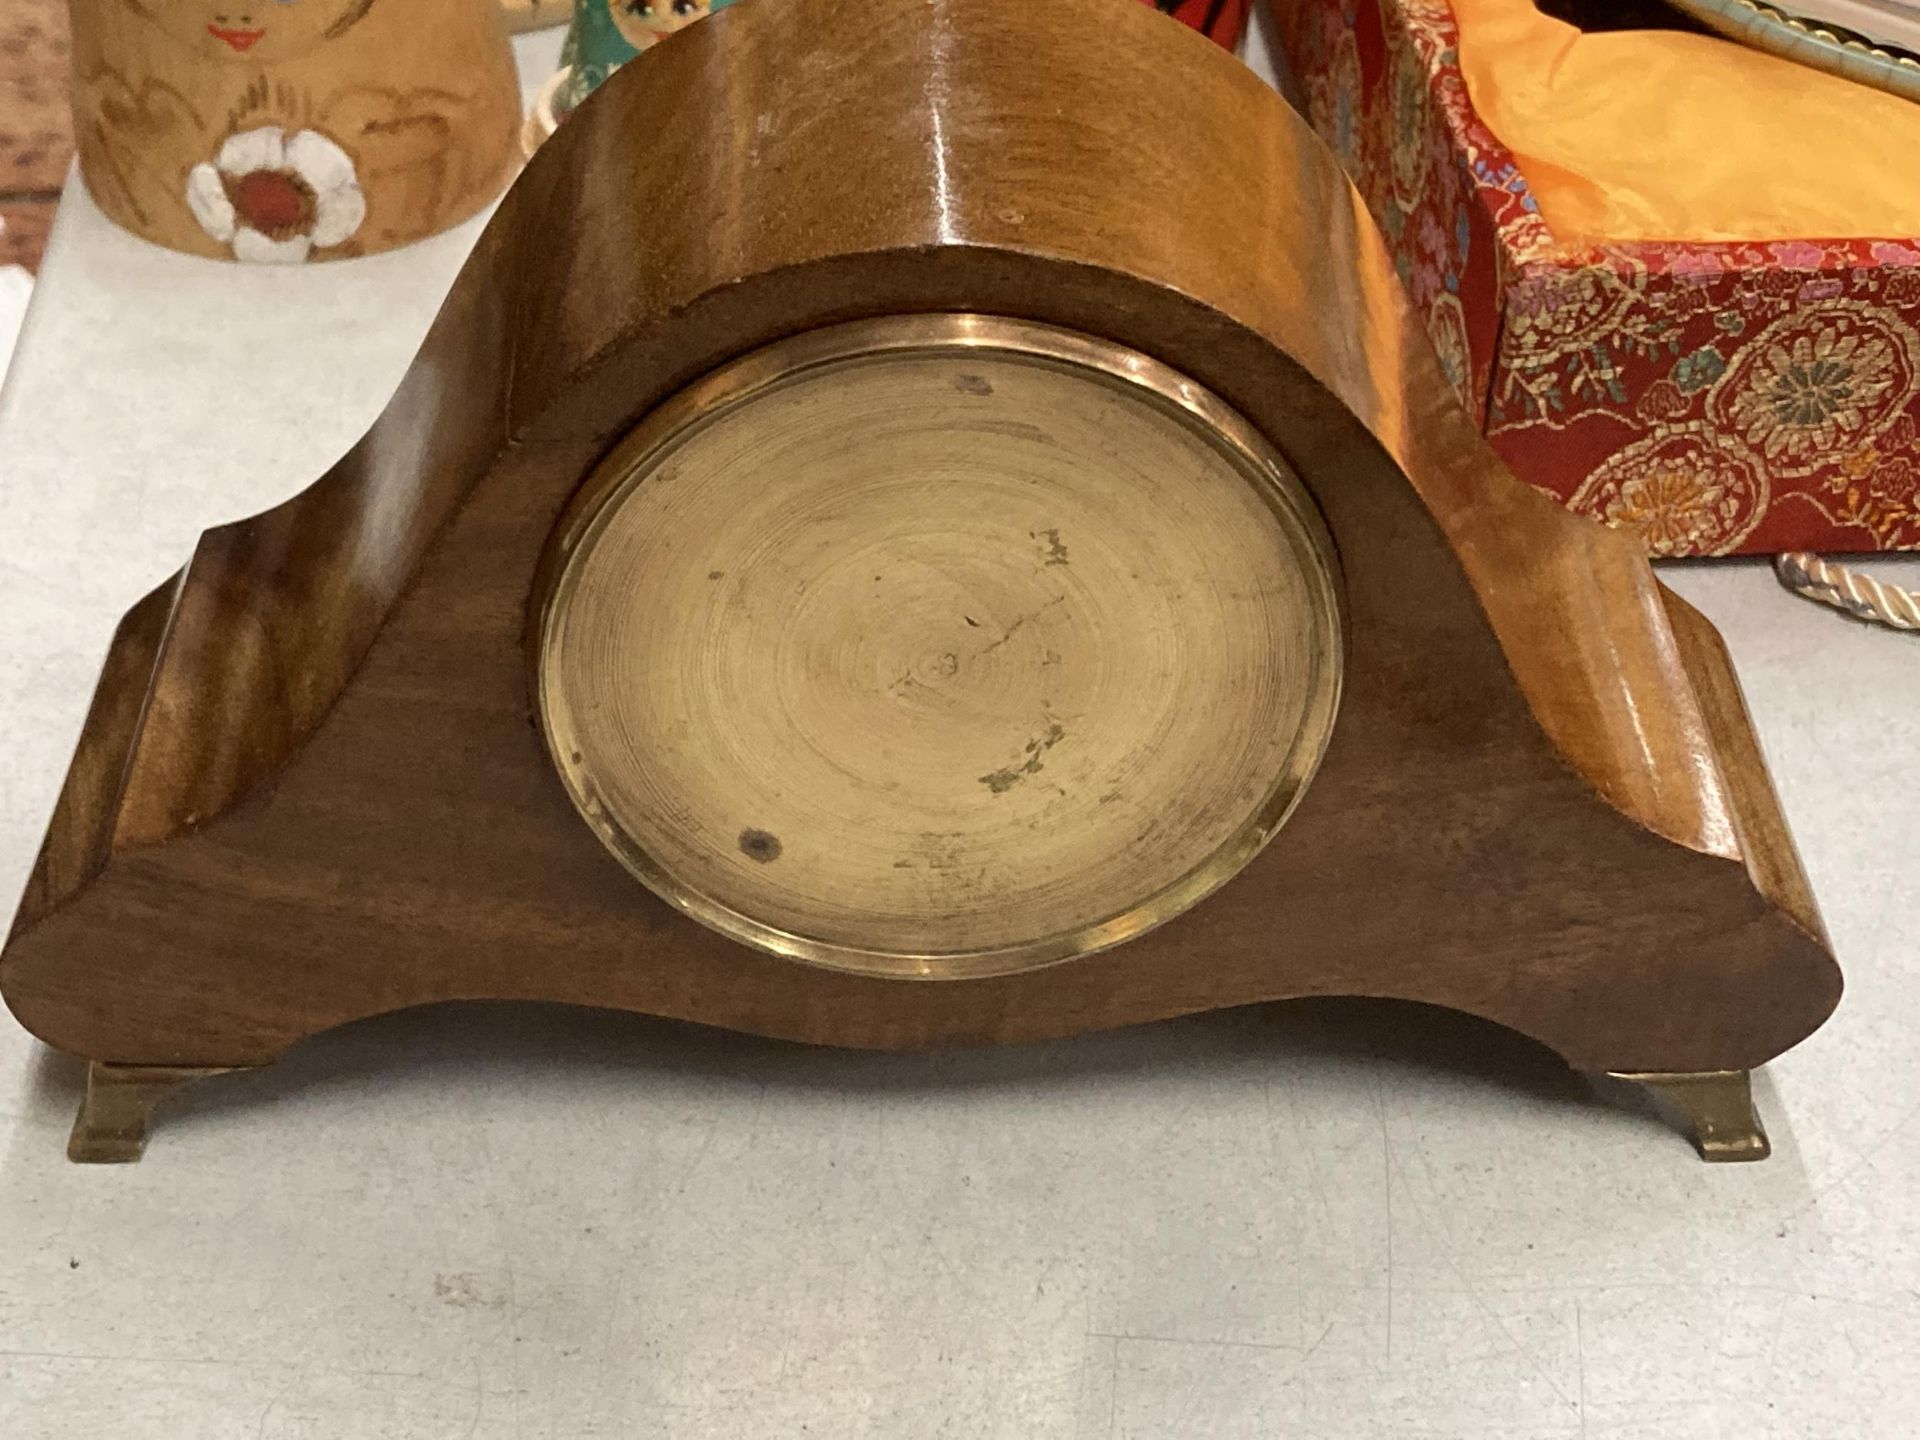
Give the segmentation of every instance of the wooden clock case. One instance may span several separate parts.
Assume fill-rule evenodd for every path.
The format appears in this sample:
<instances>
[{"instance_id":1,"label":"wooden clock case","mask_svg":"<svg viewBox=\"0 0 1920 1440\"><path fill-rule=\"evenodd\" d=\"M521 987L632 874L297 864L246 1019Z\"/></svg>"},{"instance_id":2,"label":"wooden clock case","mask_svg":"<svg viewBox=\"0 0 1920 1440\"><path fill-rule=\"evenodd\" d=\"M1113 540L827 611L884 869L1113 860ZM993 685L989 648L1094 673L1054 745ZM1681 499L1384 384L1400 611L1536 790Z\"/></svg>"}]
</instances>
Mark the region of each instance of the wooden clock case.
<instances>
[{"instance_id":1,"label":"wooden clock case","mask_svg":"<svg viewBox=\"0 0 1920 1440\"><path fill-rule=\"evenodd\" d=\"M269 1062L302 1038L372 1013L454 998L522 998L631 1009L805 1042L883 1048L1015 1042L1308 994L1396 997L1456 1008L1529 1034L1579 1068L1658 1083L1688 1111L1709 1159L1764 1155L1745 1074L1814 1031L1836 1004L1841 984L1718 635L1659 583L1632 542L1564 512L1509 476L1476 432L1404 302L1384 248L1335 160L1278 96L1215 45L1130 0L748 0L650 51L570 119L507 195L390 406L363 441L294 501L205 535L189 565L123 621L0 969L0 993L37 1037L94 1063L75 1158L135 1158L152 1101L183 1078ZM1215 892L1121 944L994 973L902 976L775 953L695 920L630 874L575 811L535 719L540 567L583 480L654 411L765 347L895 316L1035 325L1144 357L1229 407L1278 452L1316 506L1337 561L1344 688L1320 765L1285 824Z\"/></svg>"}]
</instances>

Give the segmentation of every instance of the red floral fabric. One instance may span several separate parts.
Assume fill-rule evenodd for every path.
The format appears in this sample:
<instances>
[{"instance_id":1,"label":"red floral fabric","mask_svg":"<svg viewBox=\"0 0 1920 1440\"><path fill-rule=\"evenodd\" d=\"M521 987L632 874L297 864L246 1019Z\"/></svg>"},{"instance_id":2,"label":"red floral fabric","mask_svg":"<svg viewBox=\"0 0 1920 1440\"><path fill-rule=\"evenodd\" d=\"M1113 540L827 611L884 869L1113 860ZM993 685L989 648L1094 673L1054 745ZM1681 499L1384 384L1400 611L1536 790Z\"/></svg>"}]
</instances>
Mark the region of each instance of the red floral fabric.
<instances>
[{"instance_id":1,"label":"red floral fabric","mask_svg":"<svg viewBox=\"0 0 1920 1440\"><path fill-rule=\"evenodd\" d=\"M1457 30L1447 0L1294 0L1278 8L1311 122L1345 162L1388 240L1398 271L1451 379L1515 474L1579 512L1638 531L1657 555L1693 555L1920 548L1920 240L1803 240L1730 244L1624 244L1568 253L1553 243L1511 155L1474 113L1456 60Z\"/></svg>"},{"instance_id":2,"label":"red floral fabric","mask_svg":"<svg viewBox=\"0 0 1920 1440\"><path fill-rule=\"evenodd\" d=\"M1252 0L1144 0L1163 12L1174 16L1230 50L1236 48L1246 24Z\"/></svg>"}]
</instances>

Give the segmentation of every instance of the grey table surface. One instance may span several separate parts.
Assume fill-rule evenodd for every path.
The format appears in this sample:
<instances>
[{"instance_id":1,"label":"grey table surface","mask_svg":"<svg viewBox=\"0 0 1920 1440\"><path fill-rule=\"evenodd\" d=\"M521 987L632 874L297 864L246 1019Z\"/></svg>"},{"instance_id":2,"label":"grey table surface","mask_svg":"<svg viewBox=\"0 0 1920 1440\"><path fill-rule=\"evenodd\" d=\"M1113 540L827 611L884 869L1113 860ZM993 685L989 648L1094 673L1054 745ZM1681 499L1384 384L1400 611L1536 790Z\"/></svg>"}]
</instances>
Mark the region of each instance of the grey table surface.
<instances>
[{"instance_id":1,"label":"grey table surface","mask_svg":"<svg viewBox=\"0 0 1920 1440\"><path fill-rule=\"evenodd\" d=\"M1836 1018L1758 1078L1777 1153L1764 1165L1708 1168L1650 1114L1599 1103L1551 1057L1502 1031L1442 1014L1360 1003L1277 1006L1006 1052L890 1057L805 1050L641 1019L537 1007L449 1007L387 1017L310 1041L273 1069L200 1087L170 1111L145 1164L123 1169L70 1168L61 1155L81 1070L0 1018L0 1436L223 1440L227 1437L1258 1436L1908 1437L1920 1435L1920 974L1913 939L1920 844L1920 641L1854 625L1784 594L1761 563L1666 568L1665 575L1725 632L1850 985ZM354 266L263 272L173 257L116 232L73 186L0 405L0 892L10 906L30 866L114 622L132 600L180 564L200 529L283 501L360 434L401 374L478 227Z\"/></svg>"}]
</instances>

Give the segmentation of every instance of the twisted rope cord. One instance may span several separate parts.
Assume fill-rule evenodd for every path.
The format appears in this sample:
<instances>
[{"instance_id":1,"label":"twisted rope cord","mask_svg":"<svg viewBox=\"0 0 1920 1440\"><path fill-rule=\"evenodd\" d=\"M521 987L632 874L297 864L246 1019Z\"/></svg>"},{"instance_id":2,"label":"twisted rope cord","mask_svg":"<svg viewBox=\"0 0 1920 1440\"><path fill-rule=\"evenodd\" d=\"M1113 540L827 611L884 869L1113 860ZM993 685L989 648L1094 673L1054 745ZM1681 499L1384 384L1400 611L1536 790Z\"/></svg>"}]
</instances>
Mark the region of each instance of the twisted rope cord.
<instances>
[{"instance_id":1,"label":"twisted rope cord","mask_svg":"<svg viewBox=\"0 0 1920 1440\"><path fill-rule=\"evenodd\" d=\"M1862 620L1900 630L1920 630L1920 595L1901 587L1881 582L1839 563L1831 562L1809 552L1790 552L1776 558L1776 572L1782 584L1803 597L1837 608Z\"/></svg>"}]
</instances>

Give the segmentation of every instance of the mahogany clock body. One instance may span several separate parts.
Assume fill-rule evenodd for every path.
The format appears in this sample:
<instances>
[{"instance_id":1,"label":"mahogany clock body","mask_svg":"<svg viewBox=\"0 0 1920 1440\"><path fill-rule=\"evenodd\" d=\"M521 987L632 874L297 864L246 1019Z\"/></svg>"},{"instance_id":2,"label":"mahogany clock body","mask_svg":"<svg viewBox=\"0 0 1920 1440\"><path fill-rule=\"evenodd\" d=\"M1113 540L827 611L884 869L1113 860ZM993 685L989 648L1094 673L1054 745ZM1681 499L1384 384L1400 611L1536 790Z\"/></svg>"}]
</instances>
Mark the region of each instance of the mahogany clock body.
<instances>
[{"instance_id":1,"label":"mahogany clock body","mask_svg":"<svg viewBox=\"0 0 1920 1440\"><path fill-rule=\"evenodd\" d=\"M460 997L527 998L626 1008L814 1043L893 1048L1020 1041L1298 995L1394 996L1465 1010L1538 1038L1581 1070L1679 1078L1682 1102L1804 1039L1836 1004L1841 983L1717 635L1659 583L1630 541L1570 516L1510 477L1474 430L1402 300L1388 256L1331 154L1256 76L1178 23L1122 1L749 0L657 47L580 109L510 191L388 411L355 449L293 502L206 535L189 565L123 623L0 970L7 1004L44 1041L92 1060L102 1095L188 1071L266 1063L304 1037L367 1014ZM539 690L557 540L590 479L640 429L753 357L874 326L1025 330L1095 347L1223 410L1296 479L1328 558L1341 693L1315 771L1208 883L1119 932L992 965L871 965L725 923L616 853L551 754ZM1731 1119L1694 1106L1708 1150ZM774 852L742 832L750 861Z\"/></svg>"}]
</instances>

